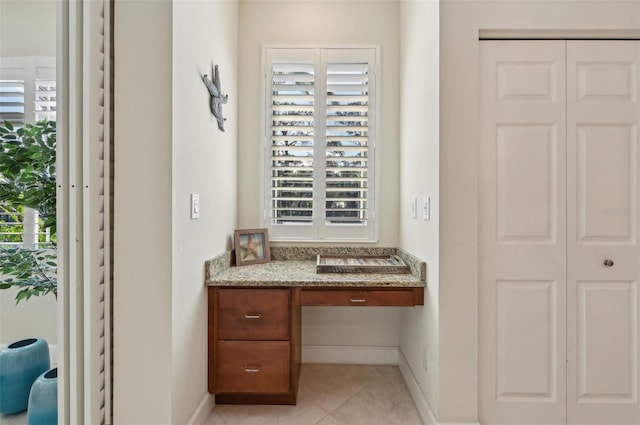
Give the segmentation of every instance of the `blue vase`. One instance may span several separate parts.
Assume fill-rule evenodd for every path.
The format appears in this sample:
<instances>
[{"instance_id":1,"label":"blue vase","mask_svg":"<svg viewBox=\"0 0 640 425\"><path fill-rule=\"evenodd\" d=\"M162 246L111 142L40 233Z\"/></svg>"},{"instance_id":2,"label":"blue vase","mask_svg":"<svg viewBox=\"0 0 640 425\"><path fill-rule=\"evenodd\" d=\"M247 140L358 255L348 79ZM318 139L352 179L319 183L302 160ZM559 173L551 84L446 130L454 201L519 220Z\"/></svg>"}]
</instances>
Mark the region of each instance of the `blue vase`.
<instances>
[{"instance_id":1,"label":"blue vase","mask_svg":"<svg viewBox=\"0 0 640 425\"><path fill-rule=\"evenodd\" d=\"M57 407L58 382L57 375L57 368L54 368L39 376L35 381L31 389L28 403L27 420L27 425L57 425L58 414Z\"/></svg>"},{"instance_id":2,"label":"blue vase","mask_svg":"<svg viewBox=\"0 0 640 425\"><path fill-rule=\"evenodd\" d=\"M5 414L17 413L27 409L29 394L32 385L39 376L50 368L49 348L46 340L39 338L32 338L14 342L0 352L0 413Z\"/></svg>"}]
</instances>

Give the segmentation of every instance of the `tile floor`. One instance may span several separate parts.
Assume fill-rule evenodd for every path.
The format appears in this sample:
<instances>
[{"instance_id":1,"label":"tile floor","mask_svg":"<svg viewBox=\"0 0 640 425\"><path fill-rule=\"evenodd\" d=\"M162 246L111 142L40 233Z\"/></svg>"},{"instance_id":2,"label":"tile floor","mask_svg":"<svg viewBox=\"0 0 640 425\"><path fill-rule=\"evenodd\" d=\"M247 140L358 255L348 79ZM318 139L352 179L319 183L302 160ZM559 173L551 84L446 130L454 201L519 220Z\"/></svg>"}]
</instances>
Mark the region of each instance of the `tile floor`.
<instances>
[{"instance_id":1,"label":"tile floor","mask_svg":"<svg viewBox=\"0 0 640 425\"><path fill-rule=\"evenodd\" d=\"M342 365L302 364L297 406L268 406L216 405L206 425L423 425L399 370L396 366ZM26 412L14 415L0 415L0 425L23 425L27 423Z\"/></svg>"},{"instance_id":2,"label":"tile floor","mask_svg":"<svg viewBox=\"0 0 640 425\"><path fill-rule=\"evenodd\" d=\"M399 370L397 366L341 365L303 364L301 372L297 406L267 406L217 405L208 419L207 425L370 425L423 425L421 420Z\"/></svg>"}]
</instances>

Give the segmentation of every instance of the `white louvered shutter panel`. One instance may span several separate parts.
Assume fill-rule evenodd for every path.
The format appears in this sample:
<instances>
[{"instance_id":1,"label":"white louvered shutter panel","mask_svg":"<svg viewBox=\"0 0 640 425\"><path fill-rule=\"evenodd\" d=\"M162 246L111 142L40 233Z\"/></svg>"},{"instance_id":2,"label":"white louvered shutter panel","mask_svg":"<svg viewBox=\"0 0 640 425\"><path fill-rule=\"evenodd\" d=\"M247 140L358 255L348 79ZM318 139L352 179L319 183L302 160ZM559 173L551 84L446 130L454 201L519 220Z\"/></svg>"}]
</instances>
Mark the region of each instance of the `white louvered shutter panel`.
<instances>
[{"instance_id":1,"label":"white louvered shutter panel","mask_svg":"<svg viewBox=\"0 0 640 425\"><path fill-rule=\"evenodd\" d=\"M326 205L325 214L326 222L332 224L353 224L366 225L368 217L368 140L369 127L368 118L369 103L368 92L368 63L328 63L327 67L326 106Z\"/></svg>"},{"instance_id":2,"label":"white louvered shutter panel","mask_svg":"<svg viewBox=\"0 0 640 425\"><path fill-rule=\"evenodd\" d=\"M36 58L35 65L35 71L33 87L33 98L34 102L33 109L35 122L44 119L56 121L56 63L49 58Z\"/></svg>"},{"instance_id":3,"label":"white louvered shutter panel","mask_svg":"<svg viewBox=\"0 0 640 425\"><path fill-rule=\"evenodd\" d=\"M0 123L4 124L5 120L14 125L22 126L25 121L24 88L24 80L0 80Z\"/></svg>"},{"instance_id":4,"label":"white louvered shutter panel","mask_svg":"<svg viewBox=\"0 0 640 425\"><path fill-rule=\"evenodd\" d=\"M315 105L315 66L312 61L300 58L286 63L273 62L270 70L271 102L270 109L271 115L269 145L270 167L269 186L270 197L269 218L272 225L312 225L314 201L313 196L314 186L313 169L314 165Z\"/></svg>"},{"instance_id":5,"label":"white louvered shutter panel","mask_svg":"<svg viewBox=\"0 0 640 425\"><path fill-rule=\"evenodd\" d=\"M34 93L35 97L34 101L35 103L34 108L35 120L39 121L43 119L47 119L52 121L56 121L56 83L55 79L37 79L35 83Z\"/></svg>"}]
</instances>

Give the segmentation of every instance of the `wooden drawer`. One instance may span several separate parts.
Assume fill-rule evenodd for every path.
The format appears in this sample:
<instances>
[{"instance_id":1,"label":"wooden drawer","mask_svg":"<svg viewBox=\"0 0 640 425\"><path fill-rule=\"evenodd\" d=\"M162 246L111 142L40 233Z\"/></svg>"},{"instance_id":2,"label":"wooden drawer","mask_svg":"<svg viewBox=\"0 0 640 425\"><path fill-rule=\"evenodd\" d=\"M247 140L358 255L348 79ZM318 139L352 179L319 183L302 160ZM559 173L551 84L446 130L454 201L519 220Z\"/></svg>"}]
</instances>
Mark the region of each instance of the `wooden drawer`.
<instances>
[{"instance_id":1,"label":"wooden drawer","mask_svg":"<svg viewBox=\"0 0 640 425\"><path fill-rule=\"evenodd\" d=\"M218 329L217 340L288 340L290 325L290 290L286 289L218 289L218 319L217 323Z\"/></svg>"},{"instance_id":2,"label":"wooden drawer","mask_svg":"<svg viewBox=\"0 0 640 425\"><path fill-rule=\"evenodd\" d=\"M286 393L290 391L290 344L286 341L260 342L238 341L220 341L216 344L218 349L216 393Z\"/></svg>"},{"instance_id":3,"label":"wooden drawer","mask_svg":"<svg viewBox=\"0 0 640 425\"><path fill-rule=\"evenodd\" d=\"M407 306L422 305L423 301L420 297L423 293L422 288L414 288L387 290L383 289L359 289L305 289L302 291L301 300L303 306Z\"/></svg>"}]
</instances>

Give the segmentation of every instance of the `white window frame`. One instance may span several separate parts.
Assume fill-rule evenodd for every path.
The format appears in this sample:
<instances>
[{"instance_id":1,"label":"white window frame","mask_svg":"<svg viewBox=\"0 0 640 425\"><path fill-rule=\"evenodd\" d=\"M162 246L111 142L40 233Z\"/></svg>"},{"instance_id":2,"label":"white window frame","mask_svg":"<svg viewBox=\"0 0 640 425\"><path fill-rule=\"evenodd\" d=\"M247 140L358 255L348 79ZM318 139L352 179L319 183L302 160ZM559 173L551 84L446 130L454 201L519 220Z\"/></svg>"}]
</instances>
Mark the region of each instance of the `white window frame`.
<instances>
[{"instance_id":1,"label":"white window frame","mask_svg":"<svg viewBox=\"0 0 640 425\"><path fill-rule=\"evenodd\" d=\"M261 225L269 230L270 241L313 242L342 242L375 243L378 237L378 228L377 211L379 210L380 168L377 158L380 145L380 123L381 63L380 46L363 45L349 46L304 45L300 46L279 46L267 45L262 47L261 126L261 139L263 143L260 160L261 168L261 202L262 216ZM367 225L325 224L324 205L321 209L322 214L315 214L312 224L301 225L289 224L272 224L270 215L271 195L272 122L271 118L272 104L271 89L272 63L295 62L301 60L314 62L316 70L315 74L321 76L315 80L320 82L320 91L325 85L327 75L319 71L328 63L351 63L365 60L369 64L368 135L367 152L368 166ZM324 177L325 157L318 161L314 161L314 183L319 175ZM324 203L324 192L314 185L313 201L315 205ZM316 107L316 115L325 115L326 89L321 95L321 100ZM323 141L326 134L322 134Z\"/></svg>"}]
</instances>

